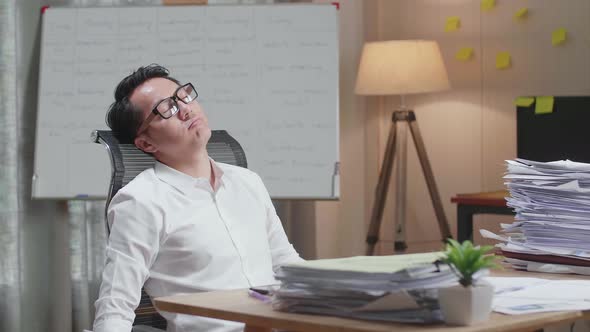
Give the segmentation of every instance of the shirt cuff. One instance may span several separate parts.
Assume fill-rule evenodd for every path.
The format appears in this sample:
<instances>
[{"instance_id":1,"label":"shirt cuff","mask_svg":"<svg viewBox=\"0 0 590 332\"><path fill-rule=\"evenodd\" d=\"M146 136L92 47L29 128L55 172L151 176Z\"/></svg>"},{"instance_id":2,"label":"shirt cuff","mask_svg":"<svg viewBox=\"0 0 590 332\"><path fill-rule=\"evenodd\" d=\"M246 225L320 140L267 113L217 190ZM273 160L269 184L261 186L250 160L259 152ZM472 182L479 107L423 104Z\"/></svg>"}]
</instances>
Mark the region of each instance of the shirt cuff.
<instances>
[{"instance_id":1,"label":"shirt cuff","mask_svg":"<svg viewBox=\"0 0 590 332\"><path fill-rule=\"evenodd\" d=\"M106 319L108 320L103 320L99 322L95 322L93 332L131 332L132 328L132 323L126 320L120 319Z\"/></svg>"}]
</instances>

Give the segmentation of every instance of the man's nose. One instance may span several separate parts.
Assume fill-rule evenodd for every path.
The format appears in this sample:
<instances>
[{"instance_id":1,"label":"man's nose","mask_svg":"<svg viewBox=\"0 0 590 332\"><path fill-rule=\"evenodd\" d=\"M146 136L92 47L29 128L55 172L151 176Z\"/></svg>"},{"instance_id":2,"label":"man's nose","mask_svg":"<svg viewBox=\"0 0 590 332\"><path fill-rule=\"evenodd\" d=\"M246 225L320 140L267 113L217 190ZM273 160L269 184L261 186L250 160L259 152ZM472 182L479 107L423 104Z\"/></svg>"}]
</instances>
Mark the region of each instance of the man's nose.
<instances>
[{"instance_id":1,"label":"man's nose","mask_svg":"<svg viewBox=\"0 0 590 332\"><path fill-rule=\"evenodd\" d=\"M190 106L184 103L180 102L178 104L179 110L178 114L179 113L181 120L187 120L190 116L191 110Z\"/></svg>"}]
</instances>

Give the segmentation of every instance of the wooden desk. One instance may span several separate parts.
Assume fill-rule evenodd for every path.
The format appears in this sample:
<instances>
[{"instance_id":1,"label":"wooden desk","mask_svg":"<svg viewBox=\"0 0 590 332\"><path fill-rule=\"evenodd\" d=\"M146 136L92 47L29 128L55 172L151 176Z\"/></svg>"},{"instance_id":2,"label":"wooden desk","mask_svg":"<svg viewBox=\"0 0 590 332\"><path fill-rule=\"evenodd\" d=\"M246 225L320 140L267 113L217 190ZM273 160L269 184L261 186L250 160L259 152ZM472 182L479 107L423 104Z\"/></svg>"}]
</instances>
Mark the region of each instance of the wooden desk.
<instances>
[{"instance_id":1,"label":"wooden desk","mask_svg":"<svg viewBox=\"0 0 590 332\"><path fill-rule=\"evenodd\" d=\"M524 331L532 331L552 325L573 322L577 320L590 318L590 311L558 312L511 316L493 313L488 321L467 327L453 327L442 324L434 325L417 325L393 323L384 323L349 319L327 316L286 313L272 310L271 306L249 297L246 290L230 290L156 298L155 305L161 310L178 313L203 316L246 323L247 331L268 331L273 328L291 331L310 332L383 332L388 331L411 332L425 331L448 332ZM519 276L561 279L569 278L578 279L582 277L576 277L525 272L505 271L493 272L497 276Z\"/></svg>"},{"instance_id":2,"label":"wooden desk","mask_svg":"<svg viewBox=\"0 0 590 332\"><path fill-rule=\"evenodd\" d=\"M465 240L473 240L473 214L495 214L514 215L513 209L506 206L505 196L509 196L509 192L505 190L500 191L487 192L464 194L458 194L450 199L452 203L457 203L457 241L462 242Z\"/></svg>"}]
</instances>

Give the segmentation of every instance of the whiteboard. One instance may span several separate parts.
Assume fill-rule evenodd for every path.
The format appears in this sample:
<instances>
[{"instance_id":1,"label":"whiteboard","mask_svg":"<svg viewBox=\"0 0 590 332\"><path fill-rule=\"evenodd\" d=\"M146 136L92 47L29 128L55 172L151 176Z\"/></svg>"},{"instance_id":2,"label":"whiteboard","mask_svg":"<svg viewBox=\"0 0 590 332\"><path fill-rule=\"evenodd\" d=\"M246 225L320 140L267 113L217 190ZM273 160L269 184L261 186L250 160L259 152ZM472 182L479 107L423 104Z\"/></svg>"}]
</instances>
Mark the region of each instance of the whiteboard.
<instances>
[{"instance_id":1,"label":"whiteboard","mask_svg":"<svg viewBox=\"0 0 590 332\"><path fill-rule=\"evenodd\" d=\"M50 8L43 15L35 157L32 194L34 198L102 198L106 196L110 179L110 160L104 148L90 141L90 133L96 129L107 129L105 117L108 107L114 100L113 94L116 84L140 65L157 63L170 69L171 75L183 82L192 82L196 88L212 129L225 129L241 143L245 150L250 168L261 176L273 198L295 198L328 199L338 197L338 162L339 158L338 131L338 37L337 8L331 5L305 4L284 5L135 7L99 8Z\"/></svg>"}]
</instances>

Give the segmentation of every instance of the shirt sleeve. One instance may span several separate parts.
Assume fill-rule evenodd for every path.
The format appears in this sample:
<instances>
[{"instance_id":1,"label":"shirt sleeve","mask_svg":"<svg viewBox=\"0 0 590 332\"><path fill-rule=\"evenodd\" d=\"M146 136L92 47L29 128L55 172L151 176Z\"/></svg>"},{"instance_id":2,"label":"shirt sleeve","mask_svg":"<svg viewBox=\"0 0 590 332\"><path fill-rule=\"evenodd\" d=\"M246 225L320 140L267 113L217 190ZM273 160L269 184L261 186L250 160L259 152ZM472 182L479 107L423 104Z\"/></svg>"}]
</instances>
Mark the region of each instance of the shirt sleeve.
<instances>
[{"instance_id":1,"label":"shirt sleeve","mask_svg":"<svg viewBox=\"0 0 590 332\"><path fill-rule=\"evenodd\" d=\"M108 210L108 220L111 231L106 250L106 260L98 299L95 303L96 313L94 324L94 332L127 332L131 331L135 315L134 311L137 307L141 297L141 288L149 276L149 269L156 257L159 249L159 240L162 228L161 223L151 204L142 204L127 193L120 192L113 199Z\"/></svg>"},{"instance_id":2,"label":"shirt sleeve","mask_svg":"<svg viewBox=\"0 0 590 332\"><path fill-rule=\"evenodd\" d=\"M286 235L279 217L278 216L269 194L260 177L256 174L259 185L259 189L262 196L266 211L266 223L267 235L272 259L273 271L276 273L279 267L286 264L301 261L303 260L289 241Z\"/></svg>"}]
</instances>

